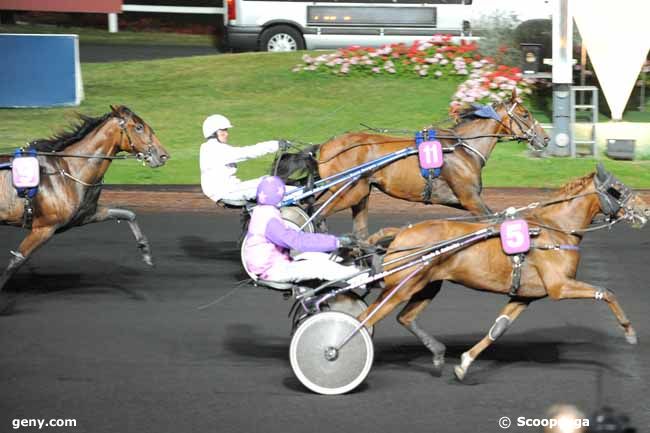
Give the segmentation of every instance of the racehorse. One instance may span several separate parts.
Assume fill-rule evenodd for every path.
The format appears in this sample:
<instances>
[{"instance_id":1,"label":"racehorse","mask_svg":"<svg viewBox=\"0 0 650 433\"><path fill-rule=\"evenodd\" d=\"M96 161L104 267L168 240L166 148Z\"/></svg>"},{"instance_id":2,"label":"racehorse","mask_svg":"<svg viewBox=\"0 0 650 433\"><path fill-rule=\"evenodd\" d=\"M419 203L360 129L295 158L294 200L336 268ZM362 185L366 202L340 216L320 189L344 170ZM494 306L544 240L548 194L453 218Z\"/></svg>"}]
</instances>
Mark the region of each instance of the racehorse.
<instances>
[{"instance_id":1,"label":"racehorse","mask_svg":"<svg viewBox=\"0 0 650 433\"><path fill-rule=\"evenodd\" d=\"M555 197L546 203L540 203L520 213L529 226L539 228L541 233L534 239L521 267L519 286L515 293L511 292L515 277L512 259L503 252L500 240L494 237L474 244L453 254L444 254L424 265L420 272L412 273L412 268L400 271L385 278L385 289L374 303L359 318L360 322L369 317L364 326L373 326L401 303L407 302L397 319L433 353L434 368L438 370L444 365L445 346L418 326L415 319L438 293L444 280L449 280L473 289L511 296L485 337L469 350L462 354L461 364L455 367L455 375L460 381L464 378L471 364L483 350L492 344L533 301L547 297L555 300L566 299L589 299L604 300L610 307L630 344L637 344L636 333L613 292L575 279L580 256L578 246L584 233L597 227L588 228L596 215L602 213L611 221L599 227L610 227L616 221L626 221L636 227L642 227L650 214L650 210L644 201L599 164L596 172L575 180L563 186ZM389 247L384 261L409 254L424 241L435 243L471 233L494 224L446 220L430 220L402 229L386 229L368 238L372 243L387 235L395 236ZM374 314L370 314L398 284L404 284Z\"/></svg>"},{"instance_id":2,"label":"racehorse","mask_svg":"<svg viewBox=\"0 0 650 433\"><path fill-rule=\"evenodd\" d=\"M161 144L151 127L125 106L111 107L111 112L99 117L79 116L80 121L72 131L62 132L49 139L37 140L29 144L28 150L37 151L41 177L38 192L31 201L19 197L12 183L10 170L0 171L0 224L30 228L29 232L16 251L11 251L12 256L8 266L0 278L0 290L22 264L54 235L76 226L109 220L126 220L129 224L145 262L153 265L149 243L137 223L135 214L128 210L99 206L98 201L102 188L104 175L118 152L127 152L141 159L153 168L164 165L170 155ZM9 158L3 157L0 162L6 162Z\"/></svg>"},{"instance_id":3,"label":"racehorse","mask_svg":"<svg viewBox=\"0 0 650 433\"><path fill-rule=\"evenodd\" d=\"M354 233L360 237L368 236L368 204L371 188L376 187L392 197L410 201L444 205L467 210L474 214L490 214L490 210L481 197L482 185L481 172L497 142L501 138L525 140L535 149L540 150L546 147L549 137L532 115L517 99L514 90L509 100L488 108L491 115L486 116L474 108L465 111L459 114L461 121L451 129L438 131L438 139L443 146L454 150L444 155L444 162L439 177L428 182L421 174L417 154L396 161L363 177L342 194L335 198L321 213L322 218L348 208L352 209ZM338 136L318 146L312 146L299 153L280 155L274 163L275 172L286 180L297 170L308 172L317 168L317 175L322 179L380 157L414 145L413 139L358 132ZM325 199L335 193L340 186L334 186L322 197ZM313 156L320 149L317 164Z\"/></svg>"}]
</instances>

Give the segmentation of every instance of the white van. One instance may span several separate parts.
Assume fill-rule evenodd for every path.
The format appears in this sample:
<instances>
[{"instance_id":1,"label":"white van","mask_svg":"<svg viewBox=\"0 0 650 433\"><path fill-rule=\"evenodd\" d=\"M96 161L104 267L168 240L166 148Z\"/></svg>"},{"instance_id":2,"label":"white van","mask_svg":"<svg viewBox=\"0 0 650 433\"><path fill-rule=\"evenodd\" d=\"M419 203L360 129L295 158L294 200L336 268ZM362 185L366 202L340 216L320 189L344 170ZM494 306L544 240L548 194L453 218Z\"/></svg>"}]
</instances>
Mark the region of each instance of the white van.
<instances>
[{"instance_id":1,"label":"white van","mask_svg":"<svg viewBox=\"0 0 650 433\"><path fill-rule=\"evenodd\" d=\"M237 50L288 51L307 49L338 48L352 45L377 46L389 43L411 43L441 33L467 37L471 31L468 19L471 15L470 6L473 0L336 0L325 2L282 0L227 0L228 16L225 39L227 48Z\"/></svg>"}]
</instances>

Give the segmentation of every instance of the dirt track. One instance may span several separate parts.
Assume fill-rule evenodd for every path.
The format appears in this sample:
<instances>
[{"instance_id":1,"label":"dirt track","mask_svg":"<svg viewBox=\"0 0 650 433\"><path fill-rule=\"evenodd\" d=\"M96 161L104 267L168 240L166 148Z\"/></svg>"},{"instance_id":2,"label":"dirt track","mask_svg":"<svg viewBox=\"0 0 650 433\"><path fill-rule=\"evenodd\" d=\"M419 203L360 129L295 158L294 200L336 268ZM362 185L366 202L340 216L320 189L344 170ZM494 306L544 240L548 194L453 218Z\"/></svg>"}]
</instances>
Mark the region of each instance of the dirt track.
<instances>
[{"instance_id":1,"label":"dirt track","mask_svg":"<svg viewBox=\"0 0 650 433\"><path fill-rule=\"evenodd\" d=\"M201 193L200 186L168 186L143 187L137 186L107 186L102 193L100 203L114 206L127 207L137 211L152 212L233 212L219 207ZM527 188L485 188L483 196L490 207L495 210L500 210L510 206L523 206L533 202L546 200L552 196L555 190L551 189ZM405 213L416 214L423 211L433 214L463 214L460 211L437 205L427 205L394 199L380 192L375 191L371 196L370 203L370 213L400 214ZM643 190L638 193L650 204L650 190Z\"/></svg>"}]
</instances>

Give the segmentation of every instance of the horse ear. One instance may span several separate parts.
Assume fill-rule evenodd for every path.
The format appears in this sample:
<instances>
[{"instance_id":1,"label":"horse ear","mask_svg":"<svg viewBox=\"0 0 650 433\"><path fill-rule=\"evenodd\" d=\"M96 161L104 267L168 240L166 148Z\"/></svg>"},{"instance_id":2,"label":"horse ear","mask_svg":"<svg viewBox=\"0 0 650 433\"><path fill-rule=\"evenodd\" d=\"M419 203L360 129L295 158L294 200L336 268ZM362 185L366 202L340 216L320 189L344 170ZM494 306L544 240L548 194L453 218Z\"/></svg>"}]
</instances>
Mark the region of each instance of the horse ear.
<instances>
[{"instance_id":1,"label":"horse ear","mask_svg":"<svg viewBox=\"0 0 650 433\"><path fill-rule=\"evenodd\" d=\"M449 109L449 116L453 119L455 123L459 123L460 119L460 110L458 106L456 104Z\"/></svg>"},{"instance_id":2,"label":"horse ear","mask_svg":"<svg viewBox=\"0 0 650 433\"><path fill-rule=\"evenodd\" d=\"M112 105L109 105L111 109L112 112L117 115L118 113L119 115L119 112L118 107L115 106L111 104Z\"/></svg>"},{"instance_id":3,"label":"horse ear","mask_svg":"<svg viewBox=\"0 0 650 433\"><path fill-rule=\"evenodd\" d=\"M512 89L511 98L511 102L513 102L513 103L517 101L517 95L516 88L514 88Z\"/></svg>"},{"instance_id":4,"label":"horse ear","mask_svg":"<svg viewBox=\"0 0 650 433\"><path fill-rule=\"evenodd\" d=\"M596 173L597 179L601 181L605 181L607 179L608 175L608 174L602 162L597 163Z\"/></svg>"}]
</instances>

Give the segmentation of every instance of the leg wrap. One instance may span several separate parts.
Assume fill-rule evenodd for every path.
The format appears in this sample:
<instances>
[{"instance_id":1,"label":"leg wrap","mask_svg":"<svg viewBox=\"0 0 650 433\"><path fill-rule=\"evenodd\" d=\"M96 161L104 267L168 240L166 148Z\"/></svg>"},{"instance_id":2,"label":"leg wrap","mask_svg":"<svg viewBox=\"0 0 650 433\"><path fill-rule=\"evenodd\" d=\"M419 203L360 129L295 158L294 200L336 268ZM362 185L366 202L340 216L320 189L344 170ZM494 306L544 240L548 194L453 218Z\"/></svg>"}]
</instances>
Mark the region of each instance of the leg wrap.
<instances>
[{"instance_id":1,"label":"leg wrap","mask_svg":"<svg viewBox=\"0 0 650 433\"><path fill-rule=\"evenodd\" d=\"M493 325L488 332L488 336L490 340L494 341L504 334L510 325L511 319L507 315L503 315L498 317Z\"/></svg>"},{"instance_id":2,"label":"leg wrap","mask_svg":"<svg viewBox=\"0 0 650 433\"><path fill-rule=\"evenodd\" d=\"M409 325L405 326L436 356L444 356L446 348L443 343L442 343L418 327L414 320Z\"/></svg>"}]
</instances>

